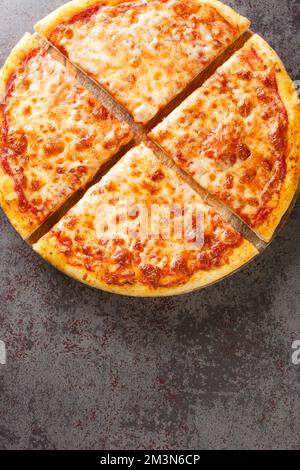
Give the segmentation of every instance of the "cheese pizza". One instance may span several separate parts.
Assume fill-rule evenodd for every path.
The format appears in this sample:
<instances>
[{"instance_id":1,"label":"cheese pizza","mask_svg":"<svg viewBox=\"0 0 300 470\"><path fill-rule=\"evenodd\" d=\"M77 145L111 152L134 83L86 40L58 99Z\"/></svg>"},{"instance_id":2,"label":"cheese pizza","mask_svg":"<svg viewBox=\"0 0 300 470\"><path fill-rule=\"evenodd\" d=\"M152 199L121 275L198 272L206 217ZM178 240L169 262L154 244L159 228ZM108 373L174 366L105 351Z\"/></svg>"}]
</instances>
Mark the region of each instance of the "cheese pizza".
<instances>
[{"instance_id":1,"label":"cheese pizza","mask_svg":"<svg viewBox=\"0 0 300 470\"><path fill-rule=\"evenodd\" d=\"M157 296L181 294L211 283L231 273L247 262L257 254L255 247L234 230L214 209L203 203L199 195L192 190L173 169L169 168L159 160L147 146L142 144L128 152L103 178L100 182L89 189L85 195L53 229L34 245L34 249L52 264L65 273L89 285L119 294L138 296Z\"/></svg>"},{"instance_id":2,"label":"cheese pizza","mask_svg":"<svg viewBox=\"0 0 300 470\"><path fill-rule=\"evenodd\" d=\"M241 217L262 239L269 241L280 221L293 199L298 185L300 142L300 103L292 82L279 58L263 39L255 35L221 67L195 92L151 132L150 136L188 173L204 188L219 198Z\"/></svg>"},{"instance_id":3,"label":"cheese pizza","mask_svg":"<svg viewBox=\"0 0 300 470\"><path fill-rule=\"evenodd\" d=\"M135 121L144 124L151 120L160 110L178 94L201 72L244 32L248 29L250 22L235 12L229 7L216 0L128 0L75 0L61 7L36 25L35 29L107 91L133 115Z\"/></svg>"},{"instance_id":4,"label":"cheese pizza","mask_svg":"<svg viewBox=\"0 0 300 470\"><path fill-rule=\"evenodd\" d=\"M0 201L11 222L23 238L27 238L57 209L76 191L85 186L106 161L131 139L132 135L128 125L117 120L68 72L63 65L46 52L30 34L26 34L10 55L0 74L0 130Z\"/></svg>"}]
</instances>

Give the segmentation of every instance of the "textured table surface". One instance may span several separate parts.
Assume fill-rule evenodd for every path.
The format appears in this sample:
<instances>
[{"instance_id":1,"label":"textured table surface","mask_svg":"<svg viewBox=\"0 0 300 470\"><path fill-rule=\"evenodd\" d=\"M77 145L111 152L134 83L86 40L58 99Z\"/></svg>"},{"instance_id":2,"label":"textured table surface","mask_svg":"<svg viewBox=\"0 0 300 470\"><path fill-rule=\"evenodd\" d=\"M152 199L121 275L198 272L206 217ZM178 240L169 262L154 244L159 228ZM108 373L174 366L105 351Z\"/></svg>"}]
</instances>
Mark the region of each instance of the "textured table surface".
<instances>
[{"instance_id":1,"label":"textured table surface","mask_svg":"<svg viewBox=\"0 0 300 470\"><path fill-rule=\"evenodd\" d=\"M270 247L250 265L230 278L203 291L177 298L159 299L129 299L94 291L67 278L45 263L23 242L10 226L2 212L0 216L0 300L0 340L5 342L7 350L7 365L0 365L0 448L65 449L86 449L167 448L171 449L262 448L300 448L300 367L291 363L291 344L294 339L300 339L300 217L300 206L298 202L288 223ZM252 29L265 37L279 52L293 78L300 80L300 0L232 0L227 2L252 19ZM64 2L59 0L0 0L0 60L2 64L12 47L26 30L31 31L33 23Z\"/></svg>"}]
</instances>

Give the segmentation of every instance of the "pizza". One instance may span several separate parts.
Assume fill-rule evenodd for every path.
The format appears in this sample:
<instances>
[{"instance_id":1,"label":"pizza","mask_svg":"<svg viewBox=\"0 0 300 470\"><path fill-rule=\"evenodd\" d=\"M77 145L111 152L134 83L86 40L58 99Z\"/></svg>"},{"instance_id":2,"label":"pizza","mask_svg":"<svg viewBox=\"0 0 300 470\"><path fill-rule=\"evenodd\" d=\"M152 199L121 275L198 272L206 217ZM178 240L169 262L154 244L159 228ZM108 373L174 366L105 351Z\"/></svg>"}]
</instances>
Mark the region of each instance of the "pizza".
<instances>
[{"instance_id":1,"label":"pizza","mask_svg":"<svg viewBox=\"0 0 300 470\"><path fill-rule=\"evenodd\" d=\"M88 183L104 163L133 137L128 125L120 122L114 117L67 71L63 65L52 57L30 34L26 34L12 52L0 73L0 160L0 201L11 222L23 238L27 238L55 211L74 193Z\"/></svg>"},{"instance_id":2,"label":"pizza","mask_svg":"<svg viewBox=\"0 0 300 470\"><path fill-rule=\"evenodd\" d=\"M291 80L278 56L262 38L255 35L221 67L197 90L149 134L174 160L183 169L197 181L200 185L227 205L263 239L268 242L294 197L298 185L299 173L300 131L300 102Z\"/></svg>"},{"instance_id":3,"label":"pizza","mask_svg":"<svg viewBox=\"0 0 300 470\"><path fill-rule=\"evenodd\" d=\"M199 195L192 190L175 171L164 165L144 143L128 152L103 178L100 182L90 188L81 200L59 222L55 227L34 245L34 249L48 261L65 273L89 285L120 294L146 296L179 294L208 284L232 272L255 256L257 252L254 246L239 234L212 208L203 202Z\"/></svg>"},{"instance_id":4,"label":"pizza","mask_svg":"<svg viewBox=\"0 0 300 470\"><path fill-rule=\"evenodd\" d=\"M15 228L42 257L67 275L90 286L121 295L140 296L168 296L186 293L209 285L231 274L257 256L272 237L295 197L299 179L300 130L300 102L291 80L280 59L267 43L257 35L235 42L249 27L250 21L217 0L75 0L63 6L38 23L35 28L50 43L46 49L38 36L27 33L11 53L0 73L0 203ZM195 76L204 83L161 122L157 114L184 89L186 93ZM74 65L71 73L49 50L50 44L60 51ZM75 77L88 75L99 86L92 95ZM105 95L110 109L116 110L121 121L102 105ZM229 57L215 62L229 46L233 46ZM200 75L212 63L215 71ZM102 167L114 155L117 163Z\"/></svg>"},{"instance_id":5,"label":"pizza","mask_svg":"<svg viewBox=\"0 0 300 470\"><path fill-rule=\"evenodd\" d=\"M244 32L248 29L250 22L238 14L229 7L216 0L138 0L134 1L114 0L75 0L63 6L38 23L35 27L36 31L44 36L66 56L106 90L131 113L136 122L145 124L153 118L157 113L162 108L176 96L201 72Z\"/></svg>"}]
</instances>

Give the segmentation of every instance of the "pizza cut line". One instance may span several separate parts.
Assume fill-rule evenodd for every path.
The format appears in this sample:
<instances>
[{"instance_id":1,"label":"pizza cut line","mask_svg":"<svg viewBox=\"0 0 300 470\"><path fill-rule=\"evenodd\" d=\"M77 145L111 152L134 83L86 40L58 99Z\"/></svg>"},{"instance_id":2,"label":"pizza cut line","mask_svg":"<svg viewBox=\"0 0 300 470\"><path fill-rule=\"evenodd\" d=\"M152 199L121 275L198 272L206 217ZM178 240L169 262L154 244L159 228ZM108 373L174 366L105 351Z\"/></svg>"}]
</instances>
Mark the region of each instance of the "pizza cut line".
<instances>
[{"instance_id":1,"label":"pizza cut line","mask_svg":"<svg viewBox=\"0 0 300 470\"><path fill-rule=\"evenodd\" d=\"M203 203L200 197L174 171L163 164L146 145L142 144L130 150L105 176L101 181L89 189L80 202L69 211L50 232L43 237L32 247L44 258L59 269L74 278L92 286L123 295L156 296L180 294L211 283L227 275L247 262L257 254L256 248L233 229L214 209ZM166 212L161 208L169 208L170 229L167 237L163 235L166 225ZM182 226L187 229L179 233L175 228L183 218ZM203 226L197 226L197 213L203 217ZM198 244L196 234L203 230L203 237ZM112 218L116 221L118 230L111 231L114 224ZM150 230L144 233L146 223ZM154 233L150 228L154 220ZM127 201L125 218L125 201Z\"/></svg>"},{"instance_id":2,"label":"pizza cut line","mask_svg":"<svg viewBox=\"0 0 300 470\"><path fill-rule=\"evenodd\" d=\"M1 128L0 139L0 201L11 222L23 238L27 238L76 191L84 187L93 177L102 165L133 137L129 125L120 122L114 117L56 60L28 33L23 38L12 52L0 73L0 124Z\"/></svg>"},{"instance_id":3,"label":"pizza cut line","mask_svg":"<svg viewBox=\"0 0 300 470\"><path fill-rule=\"evenodd\" d=\"M147 123L165 106L242 34L249 28L250 22L229 7L216 0L75 0L61 7L39 22L35 27L36 31L45 37L71 61L105 89L130 112L137 123Z\"/></svg>"},{"instance_id":4,"label":"pizza cut line","mask_svg":"<svg viewBox=\"0 0 300 470\"><path fill-rule=\"evenodd\" d=\"M205 82L203 86L198 89L150 133L150 137L173 158L175 162L199 183L206 190L217 197L228 206L264 240L269 241L293 199L298 186L299 174L300 130L300 102L291 80L278 56L263 39L255 35Z\"/></svg>"}]
</instances>

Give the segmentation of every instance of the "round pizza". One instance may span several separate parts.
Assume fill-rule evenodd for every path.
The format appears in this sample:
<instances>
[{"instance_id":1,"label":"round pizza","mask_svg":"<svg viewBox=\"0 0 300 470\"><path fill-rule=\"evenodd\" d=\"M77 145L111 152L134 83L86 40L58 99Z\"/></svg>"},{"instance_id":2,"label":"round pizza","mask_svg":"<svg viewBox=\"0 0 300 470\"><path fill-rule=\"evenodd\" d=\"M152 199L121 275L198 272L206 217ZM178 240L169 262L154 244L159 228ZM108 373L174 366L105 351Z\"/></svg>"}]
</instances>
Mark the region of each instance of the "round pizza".
<instances>
[{"instance_id":1,"label":"round pizza","mask_svg":"<svg viewBox=\"0 0 300 470\"><path fill-rule=\"evenodd\" d=\"M62 6L37 24L35 37L27 33L11 53L0 73L0 203L15 228L32 246L35 251L64 273L88 285L113 293L134 296L164 296L181 294L204 287L233 273L258 255L264 242L269 242L295 198L299 177L300 130L300 102L291 80L278 56L262 38L247 32L251 22L218 0L74 0ZM195 79L202 85L183 101L181 91L186 95ZM176 99L181 103L168 115L168 105ZM158 114L161 109L168 116L161 122Z\"/></svg>"}]
</instances>

